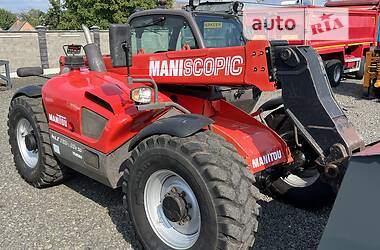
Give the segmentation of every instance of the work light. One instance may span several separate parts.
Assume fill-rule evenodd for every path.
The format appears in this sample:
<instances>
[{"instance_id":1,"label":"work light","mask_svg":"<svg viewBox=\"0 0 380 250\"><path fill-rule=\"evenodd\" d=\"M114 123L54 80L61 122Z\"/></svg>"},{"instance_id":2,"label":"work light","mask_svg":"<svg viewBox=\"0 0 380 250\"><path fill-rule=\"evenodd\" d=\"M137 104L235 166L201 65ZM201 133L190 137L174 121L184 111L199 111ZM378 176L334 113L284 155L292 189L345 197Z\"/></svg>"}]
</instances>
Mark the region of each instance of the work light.
<instances>
[{"instance_id":1,"label":"work light","mask_svg":"<svg viewBox=\"0 0 380 250\"><path fill-rule=\"evenodd\" d=\"M131 98L134 102L142 104L146 104L150 103L152 95L152 89L147 87L140 87L131 90Z\"/></svg>"}]
</instances>

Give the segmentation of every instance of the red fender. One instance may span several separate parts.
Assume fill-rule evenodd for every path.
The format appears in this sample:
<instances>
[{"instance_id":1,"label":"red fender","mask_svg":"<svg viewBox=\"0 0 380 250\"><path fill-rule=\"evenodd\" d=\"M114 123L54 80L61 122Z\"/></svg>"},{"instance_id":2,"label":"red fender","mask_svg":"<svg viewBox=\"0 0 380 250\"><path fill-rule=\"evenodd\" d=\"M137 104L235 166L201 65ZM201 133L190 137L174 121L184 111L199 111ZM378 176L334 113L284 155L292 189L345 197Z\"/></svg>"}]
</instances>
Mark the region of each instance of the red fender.
<instances>
[{"instance_id":1,"label":"red fender","mask_svg":"<svg viewBox=\"0 0 380 250\"><path fill-rule=\"evenodd\" d=\"M279 165L289 163L293 161L289 150L286 144L281 137L268 127L263 124L253 117L229 103L223 100L211 101L194 97L180 95L176 94L166 93L169 97L175 95L178 102L193 113L201 114L211 118L215 121L211 126L211 130L222 137L236 147L237 151L246 161L250 171L254 173L259 172L275 165Z\"/></svg>"}]
</instances>

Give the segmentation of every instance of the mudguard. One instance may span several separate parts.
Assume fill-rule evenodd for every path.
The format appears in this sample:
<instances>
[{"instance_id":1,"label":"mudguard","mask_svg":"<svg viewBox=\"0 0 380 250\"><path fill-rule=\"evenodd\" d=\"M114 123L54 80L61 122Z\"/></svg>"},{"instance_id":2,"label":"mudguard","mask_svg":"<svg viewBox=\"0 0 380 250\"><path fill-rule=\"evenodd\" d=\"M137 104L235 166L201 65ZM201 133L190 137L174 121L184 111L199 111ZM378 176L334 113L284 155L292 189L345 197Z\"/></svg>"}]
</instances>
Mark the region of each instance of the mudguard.
<instances>
[{"instance_id":1,"label":"mudguard","mask_svg":"<svg viewBox=\"0 0 380 250\"><path fill-rule=\"evenodd\" d=\"M378 195L380 191L379 179L380 175L380 142L377 145L373 146L358 154L351 157L349 164L333 208L327 225L318 248L319 250L336 249L354 250L359 249L380 249L380 218L379 214L380 208L380 199Z\"/></svg>"},{"instance_id":2,"label":"mudguard","mask_svg":"<svg viewBox=\"0 0 380 250\"><path fill-rule=\"evenodd\" d=\"M135 136L131 141L130 146L130 150L132 149L140 142L144 139L150 136L160 134L167 134L173 136L184 138L189 136L197 132L202 129L202 128L211 124L215 121L207 117L201 115L193 114L183 114L161 119L151 124L146 127Z\"/></svg>"},{"instance_id":3,"label":"mudguard","mask_svg":"<svg viewBox=\"0 0 380 250\"><path fill-rule=\"evenodd\" d=\"M42 85L31 85L18 89L20 90L17 90L12 99L12 100L20 96L26 96L32 98L41 97L42 95Z\"/></svg>"}]
</instances>

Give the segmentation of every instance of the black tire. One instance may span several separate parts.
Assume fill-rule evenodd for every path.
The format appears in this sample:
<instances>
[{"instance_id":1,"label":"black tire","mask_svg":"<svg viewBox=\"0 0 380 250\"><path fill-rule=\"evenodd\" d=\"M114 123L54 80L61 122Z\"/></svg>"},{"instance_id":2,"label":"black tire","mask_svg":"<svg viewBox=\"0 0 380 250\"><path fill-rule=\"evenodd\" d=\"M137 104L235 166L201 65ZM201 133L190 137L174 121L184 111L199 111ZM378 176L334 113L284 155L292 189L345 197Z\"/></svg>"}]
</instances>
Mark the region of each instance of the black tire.
<instances>
[{"instance_id":1,"label":"black tire","mask_svg":"<svg viewBox=\"0 0 380 250\"><path fill-rule=\"evenodd\" d=\"M368 98L369 96L370 98L371 92L371 88L369 87L363 87L362 90L363 96Z\"/></svg>"},{"instance_id":2,"label":"black tire","mask_svg":"<svg viewBox=\"0 0 380 250\"><path fill-rule=\"evenodd\" d=\"M333 59L331 60L327 60L325 63L325 67L326 71L330 84L332 87L336 87L340 85L343 73L343 66L341 61L337 59ZM338 75L339 73L339 77Z\"/></svg>"},{"instance_id":3,"label":"black tire","mask_svg":"<svg viewBox=\"0 0 380 250\"><path fill-rule=\"evenodd\" d=\"M252 185L254 177L248 170L244 161L237 153L234 147L212 132L200 132L188 138L180 138L167 135L156 135L142 141L133 151L132 156L127 162L127 167L124 173L123 191L124 195L123 200L129 215L135 226L140 240L146 249L172 249L159 238L153 230L146 215L144 201L144 191L150 176L160 170L170 170L185 180L193 191L198 201L201 218L200 232L196 241L189 249L246 249L253 244L258 225L259 206L256 202L258 198L259 192L256 187Z\"/></svg>"},{"instance_id":4,"label":"black tire","mask_svg":"<svg viewBox=\"0 0 380 250\"><path fill-rule=\"evenodd\" d=\"M299 207L320 207L331 203L335 197L335 193L331 186L321 180L321 175L317 179L310 185L306 185L302 187L295 185L291 185L287 179L289 176L272 180L267 183L267 190L271 196ZM283 107L270 114L265 118L268 126L278 133L282 137L283 137L292 151L295 149L294 142L294 126L290 118L285 113ZM301 141L303 145L303 151L309 161L305 164L312 164L317 157L317 156L308 144ZM302 178L307 178L301 175L292 174ZM312 169L312 173L318 171ZM311 165L305 165L304 167L306 168Z\"/></svg>"},{"instance_id":5,"label":"black tire","mask_svg":"<svg viewBox=\"0 0 380 250\"><path fill-rule=\"evenodd\" d=\"M372 90L374 96L377 98L380 98L380 88L371 87L373 88L373 92Z\"/></svg>"},{"instance_id":6,"label":"black tire","mask_svg":"<svg viewBox=\"0 0 380 250\"><path fill-rule=\"evenodd\" d=\"M46 187L54 185L62 181L67 175L67 169L59 164L54 157L51 146L47 120L42 103L41 98L29 98L25 96L21 96L12 100L9 111L8 118L8 128L9 142L11 146L11 150L13 155L16 168L23 179L31 185L38 188ZM32 127L38 153L37 164L33 168L28 166L21 154L16 134L18 123L23 119L27 120Z\"/></svg>"},{"instance_id":7,"label":"black tire","mask_svg":"<svg viewBox=\"0 0 380 250\"><path fill-rule=\"evenodd\" d=\"M354 78L360 80L362 80L364 76L365 66L365 60L366 60L365 56L362 56L359 69L354 75Z\"/></svg>"}]
</instances>

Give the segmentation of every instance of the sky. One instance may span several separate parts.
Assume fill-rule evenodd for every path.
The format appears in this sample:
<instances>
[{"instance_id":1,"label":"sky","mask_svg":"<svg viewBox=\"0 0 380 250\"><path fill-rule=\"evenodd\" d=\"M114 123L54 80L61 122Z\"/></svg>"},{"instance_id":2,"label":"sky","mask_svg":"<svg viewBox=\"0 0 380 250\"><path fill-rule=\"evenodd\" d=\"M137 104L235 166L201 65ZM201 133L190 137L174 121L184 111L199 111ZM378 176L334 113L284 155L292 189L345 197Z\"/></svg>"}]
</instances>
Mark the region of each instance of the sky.
<instances>
[{"instance_id":1,"label":"sky","mask_svg":"<svg viewBox=\"0 0 380 250\"><path fill-rule=\"evenodd\" d=\"M41 11L46 11L49 7L49 1L47 0L0 0L0 8L1 8L14 12L18 12L26 10L33 8L43 10Z\"/></svg>"}]
</instances>

